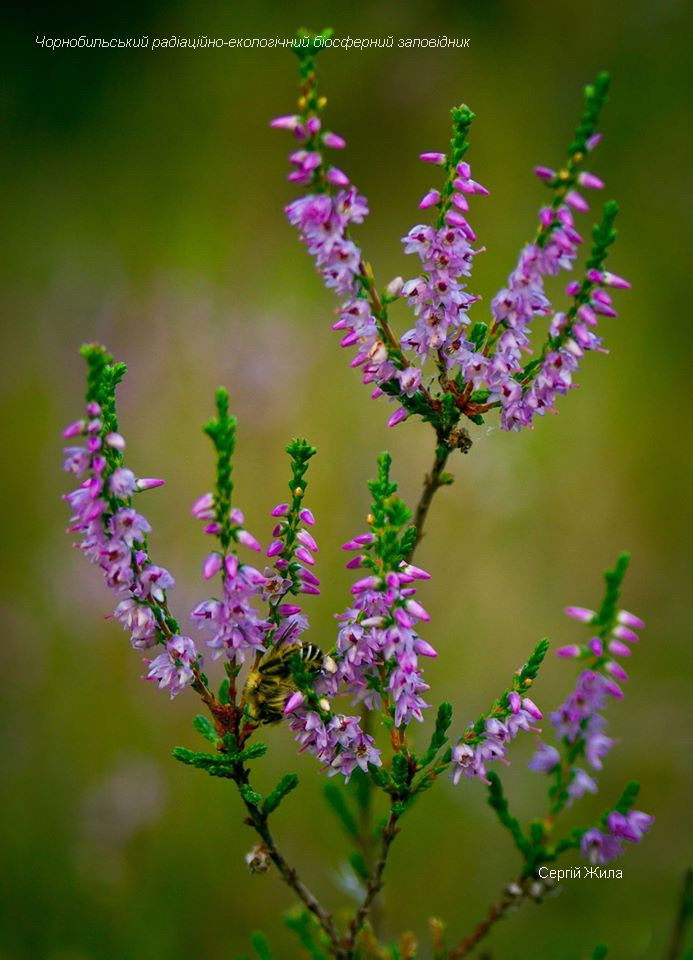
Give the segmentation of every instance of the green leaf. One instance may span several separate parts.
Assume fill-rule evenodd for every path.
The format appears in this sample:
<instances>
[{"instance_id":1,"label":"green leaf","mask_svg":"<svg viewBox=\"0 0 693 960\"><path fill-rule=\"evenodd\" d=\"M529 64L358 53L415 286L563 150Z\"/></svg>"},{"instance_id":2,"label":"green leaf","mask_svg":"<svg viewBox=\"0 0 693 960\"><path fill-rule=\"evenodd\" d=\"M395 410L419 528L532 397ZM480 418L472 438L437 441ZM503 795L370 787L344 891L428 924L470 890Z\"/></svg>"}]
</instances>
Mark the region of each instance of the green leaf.
<instances>
[{"instance_id":1,"label":"green leaf","mask_svg":"<svg viewBox=\"0 0 693 960\"><path fill-rule=\"evenodd\" d=\"M251 942L259 960L272 960L272 956L267 939L260 931L254 931L251 936Z\"/></svg>"},{"instance_id":2,"label":"green leaf","mask_svg":"<svg viewBox=\"0 0 693 960\"><path fill-rule=\"evenodd\" d=\"M336 815L342 826L348 835L353 838L358 837L359 833L358 826L355 818L349 808L347 802L344 792L336 783L329 782L324 785L323 792L326 800Z\"/></svg>"},{"instance_id":3,"label":"green leaf","mask_svg":"<svg viewBox=\"0 0 693 960\"><path fill-rule=\"evenodd\" d=\"M209 754L197 752L184 747L176 747L172 752L173 757L183 763L205 771L212 776L231 778L232 759L222 753Z\"/></svg>"},{"instance_id":4,"label":"green leaf","mask_svg":"<svg viewBox=\"0 0 693 960\"><path fill-rule=\"evenodd\" d=\"M639 781L633 780L626 785L618 802L614 810L622 814L627 814L633 805L638 795L640 788Z\"/></svg>"},{"instance_id":5,"label":"green leaf","mask_svg":"<svg viewBox=\"0 0 693 960\"><path fill-rule=\"evenodd\" d=\"M606 584L606 590L598 616L599 623L603 628L602 633L610 631L616 617L618 604L623 580L631 558L627 552L622 552L619 556L613 570L606 571L604 577Z\"/></svg>"},{"instance_id":6,"label":"green leaf","mask_svg":"<svg viewBox=\"0 0 693 960\"><path fill-rule=\"evenodd\" d=\"M235 758L240 761L244 761L258 759L266 754L268 749L266 744L260 742L253 744L238 754Z\"/></svg>"},{"instance_id":7,"label":"green leaf","mask_svg":"<svg viewBox=\"0 0 693 960\"><path fill-rule=\"evenodd\" d=\"M285 925L297 935L303 947L308 953L312 960L329 960L330 950L323 932L312 916L307 910L299 908L288 912L283 917Z\"/></svg>"},{"instance_id":8,"label":"green leaf","mask_svg":"<svg viewBox=\"0 0 693 960\"><path fill-rule=\"evenodd\" d=\"M266 816L274 812L286 796L299 785L299 779L297 775L293 773L288 773L283 776L275 787L266 798L263 804L263 812Z\"/></svg>"},{"instance_id":9,"label":"green leaf","mask_svg":"<svg viewBox=\"0 0 693 960\"><path fill-rule=\"evenodd\" d=\"M263 801L262 795L256 791L248 784L242 784L239 788L239 792L245 801L250 804L257 807L261 806Z\"/></svg>"},{"instance_id":10,"label":"green leaf","mask_svg":"<svg viewBox=\"0 0 693 960\"><path fill-rule=\"evenodd\" d=\"M592 960L605 960L608 954L608 949L605 944L600 944L595 947L592 957Z\"/></svg>"},{"instance_id":11,"label":"green leaf","mask_svg":"<svg viewBox=\"0 0 693 960\"><path fill-rule=\"evenodd\" d=\"M230 703L230 682L229 677L224 677L220 684L218 698L222 704L227 705Z\"/></svg>"},{"instance_id":12,"label":"green leaf","mask_svg":"<svg viewBox=\"0 0 693 960\"><path fill-rule=\"evenodd\" d=\"M531 845L524 835L518 820L510 814L507 800L505 796L500 778L495 771L490 771L486 774L489 781L489 788L488 803L494 810L500 822L510 833L519 851L525 859L529 859L531 852Z\"/></svg>"},{"instance_id":13,"label":"green leaf","mask_svg":"<svg viewBox=\"0 0 693 960\"><path fill-rule=\"evenodd\" d=\"M382 767L376 767L371 765L369 768L369 774L373 782L379 787L386 790L390 783L390 774Z\"/></svg>"},{"instance_id":14,"label":"green leaf","mask_svg":"<svg viewBox=\"0 0 693 960\"><path fill-rule=\"evenodd\" d=\"M470 333L470 339L474 345L476 350L479 350L485 340L488 329L488 325L482 321L477 321L473 326Z\"/></svg>"},{"instance_id":15,"label":"green leaf","mask_svg":"<svg viewBox=\"0 0 693 960\"><path fill-rule=\"evenodd\" d=\"M422 757L419 764L421 768L427 766L434 758L440 748L446 743L448 739L446 735L452 721L453 709L451 704L447 702L443 702L439 707L437 712L435 728L432 735L429 747L426 752Z\"/></svg>"},{"instance_id":16,"label":"green leaf","mask_svg":"<svg viewBox=\"0 0 693 960\"><path fill-rule=\"evenodd\" d=\"M211 743L216 744L220 742L220 739L215 730L209 718L203 715L196 715L193 720L193 726L203 737Z\"/></svg>"},{"instance_id":17,"label":"green leaf","mask_svg":"<svg viewBox=\"0 0 693 960\"><path fill-rule=\"evenodd\" d=\"M400 752L395 754L392 761L392 777L396 786L400 787L409 783L409 763L406 755Z\"/></svg>"}]
</instances>

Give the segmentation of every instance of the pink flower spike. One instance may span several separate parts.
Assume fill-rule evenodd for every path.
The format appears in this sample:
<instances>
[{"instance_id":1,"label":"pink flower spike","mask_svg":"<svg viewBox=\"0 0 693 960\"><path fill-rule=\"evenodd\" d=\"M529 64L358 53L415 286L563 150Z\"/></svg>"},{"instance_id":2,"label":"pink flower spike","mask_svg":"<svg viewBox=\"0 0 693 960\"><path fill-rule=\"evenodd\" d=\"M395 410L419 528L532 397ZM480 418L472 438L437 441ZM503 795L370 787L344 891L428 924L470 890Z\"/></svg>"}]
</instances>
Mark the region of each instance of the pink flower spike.
<instances>
[{"instance_id":1,"label":"pink flower spike","mask_svg":"<svg viewBox=\"0 0 693 960\"><path fill-rule=\"evenodd\" d=\"M539 222L542 227L547 228L553 224L555 217L553 209L549 207L541 207L539 214Z\"/></svg>"},{"instance_id":2,"label":"pink flower spike","mask_svg":"<svg viewBox=\"0 0 693 960\"><path fill-rule=\"evenodd\" d=\"M536 166L534 170L535 175L544 181L550 181L554 179L556 175L555 171L550 168L542 166Z\"/></svg>"},{"instance_id":3,"label":"pink flower spike","mask_svg":"<svg viewBox=\"0 0 693 960\"><path fill-rule=\"evenodd\" d=\"M630 656L632 653L631 649L625 644L618 640L611 640L606 647L611 654L618 656Z\"/></svg>"},{"instance_id":4,"label":"pink flower spike","mask_svg":"<svg viewBox=\"0 0 693 960\"><path fill-rule=\"evenodd\" d=\"M258 540L248 531L244 529L240 529L237 534L238 542L256 552L262 552L262 547Z\"/></svg>"},{"instance_id":5,"label":"pink flower spike","mask_svg":"<svg viewBox=\"0 0 693 960\"><path fill-rule=\"evenodd\" d=\"M351 591L354 594L367 591L368 590L376 589L380 583L380 579L376 576L369 576L358 581L353 584Z\"/></svg>"},{"instance_id":6,"label":"pink flower spike","mask_svg":"<svg viewBox=\"0 0 693 960\"><path fill-rule=\"evenodd\" d=\"M221 569L223 562L222 556L217 552L213 552L205 558L203 565L203 577L208 580L212 578Z\"/></svg>"},{"instance_id":7,"label":"pink flower spike","mask_svg":"<svg viewBox=\"0 0 693 960\"><path fill-rule=\"evenodd\" d=\"M603 273L603 283L607 286L623 289L630 289L631 285L628 280L618 275L605 270Z\"/></svg>"},{"instance_id":8,"label":"pink flower spike","mask_svg":"<svg viewBox=\"0 0 693 960\"><path fill-rule=\"evenodd\" d=\"M363 557L361 556L354 557L345 565L347 569L358 569L362 567L363 563Z\"/></svg>"},{"instance_id":9,"label":"pink flower spike","mask_svg":"<svg viewBox=\"0 0 693 960\"><path fill-rule=\"evenodd\" d=\"M112 448L120 451L124 450L126 445L123 436L116 432L112 432L106 435L105 440L106 444Z\"/></svg>"},{"instance_id":10,"label":"pink flower spike","mask_svg":"<svg viewBox=\"0 0 693 960\"><path fill-rule=\"evenodd\" d=\"M359 550L363 546L373 543L375 538L373 534L367 533L369 534L362 534L355 537L353 539L342 545L341 549L346 550Z\"/></svg>"},{"instance_id":11,"label":"pink flower spike","mask_svg":"<svg viewBox=\"0 0 693 960\"><path fill-rule=\"evenodd\" d=\"M519 711L521 707L521 699L519 695L516 691L511 691L508 695L508 703L510 707L513 714L516 715Z\"/></svg>"},{"instance_id":12,"label":"pink flower spike","mask_svg":"<svg viewBox=\"0 0 693 960\"><path fill-rule=\"evenodd\" d=\"M440 192L435 189L430 189L423 197L419 203L419 209L427 209L437 204L440 199Z\"/></svg>"},{"instance_id":13,"label":"pink flower spike","mask_svg":"<svg viewBox=\"0 0 693 960\"><path fill-rule=\"evenodd\" d=\"M420 155L420 159L425 162L441 166L445 164L446 160L446 154L439 152L425 152Z\"/></svg>"},{"instance_id":14,"label":"pink flower spike","mask_svg":"<svg viewBox=\"0 0 693 960\"><path fill-rule=\"evenodd\" d=\"M289 714L301 707L304 702L304 695L299 691L295 691L288 699L283 710L284 714Z\"/></svg>"},{"instance_id":15,"label":"pink flower spike","mask_svg":"<svg viewBox=\"0 0 693 960\"><path fill-rule=\"evenodd\" d=\"M618 625L612 631L612 635L617 638L632 643L637 643L639 639L638 635L632 630L624 625Z\"/></svg>"},{"instance_id":16,"label":"pink flower spike","mask_svg":"<svg viewBox=\"0 0 693 960\"><path fill-rule=\"evenodd\" d=\"M600 178L593 174L585 171L579 174L577 180L578 184L583 187L589 189L603 189L605 185L603 181Z\"/></svg>"},{"instance_id":17,"label":"pink flower spike","mask_svg":"<svg viewBox=\"0 0 693 960\"><path fill-rule=\"evenodd\" d=\"M590 623L594 621L597 616L596 612L587 608L571 606L565 608L564 612L570 617L584 623Z\"/></svg>"},{"instance_id":18,"label":"pink flower spike","mask_svg":"<svg viewBox=\"0 0 693 960\"><path fill-rule=\"evenodd\" d=\"M574 190L570 190L566 195L565 202L579 212L585 212L589 210L589 206L587 202L580 193Z\"/></svg>"},{"instance_id":19,"label":"pink flower spike","mask_svg":"<svg viewBox=\"0 0 693 960\"><path fill-rule=\"evenodd\" d=\"M284 115L273 118L268 125L276 129L283 129L291 131L295 131L300 122L300 118L295 115Z\"/></svg>"},{"instance_id":20,"label":"pink flower spike","mask_svg":"<svg viewBox=\"0 0 693 960\"><path fill-rule=\"evenodd\" d=\"M315 540L307 530L300 529L297 534L297 539L299 543L310 550L315 553L319 552L318 546Z\"/></svg>"},{"instance_id":21,"label":"pink flower spike","mask_svg":"<svg viewBox=\"0 0 693 960\"><path fill-rule=\"evenodd\" d=\"M211 519L214 515L214 498L212 493L206 493L199 498L193 505L191 509L192 515L198 519Z\"/></svg>"},{"instance_id":22,"label":"pink flower spike","mask_svg":"<svg viewBox=\"0 0 693 960\"><path fill-rule=\"evenodd\" d=\"M556 655L563 658L575 658L580 656L581 652L581 647L577 645L568 645L560 648L556 651Z\"/></svg>"},{"instance_id":23,"label":"pink flower spike","mask_svg":"<svg viewBox=\"0 0 693 960\"><path fill-rule=\"evenodd\" d=\"M405 603L406 610L414 616L423 621L430 621L430 615L422 605L415 600L411 599Z\"/></svg>"},{"instance_id":24,"label":"pink flower spike","mask_svg":"<svg viewBox=\"0 0 693 960\"><path fill-rule=\"evenodd\" d=\"M392 415L389 419L387 423L387 427L391 428L397 425L407 419L409 415L407 411L403 407L399 407Z\"/></svg>"},{"instance_id":25,"label":"pink flower spike","mask_svg":"<svg viewBox=\"0 0 693 960\"><path fill-rule=\"evenodd\" d=\"M322 142L326 147L334 149L342 149L346 147L346 140L337 134L332 132L326 132L322 138Z\"/></svg>"},{"instance_id":26,"label":"pink flower spike","mask_svg":"<svg viewBox=\"0 0 693 960\"><path fill-rule=\"evenodd\" d=\"M302 582L309 583L315 586L319 586L320 582L316 576L309 570L302 567L299 574L299 578Z\"/></svg>"},{"instance_id":27,"label":"pink flower spike","mask_svg":"<svg viewBox=\"0 0 693 960\"><path fill-rule=\"evenodd\" d=\"M85 431L86 425L84 420L79 420L69 425L63 432L62 436L65 438L70 438L75 436L82 435Z\"/></svg>"},{"instance_id":28,"label":"pink flower spike","mask_svg":"<svg viewBox=\"0 0 693 960\"><path fill-rule=\"evenodd\" d=\"M315 564L315 560L309 550L304 547L300 547L295 551L295 555L297 559L306 564L311 566Z\"/></svg>"},{"instance_id":29,"label":"pink flower spike","mask_svg":"<svg viewBox=\"0 0 693 960\"><path fill-rule=\"evenodd\" d=\"M278 505L272 510L270 515L273 517L282 517L286 515L289 511L289 506L286 502Z\"/></svg>"},{"instance_id":30,"label":"pink flower spike","mask_svg":"<svg viewBox=\"0 0 693 960\"><path fill-rule=\"evenodd\" d=\"M592 654L597 657L601 657L603 653L603 643L600 637L593 637L589 642L589 648Z\"/></svg>"},{"instance_id":31,"label":"pink flower spike","mask_svg":"<svg viewBox=\"0 0 693 960\"><path fill-rule=\"evenodd\" d=\"M282 552L284 548L284 543L280 540L274 540L269 546L266 552L267 558L276 556Z\"/></svg>"},{"instance_id":32,"label":"pink flower spike","mask_svg":"<svg viewBox=\"0 0 693 960\"><path fill-rule=\"evenodd\" d=\"M438 655L437 651L426 641L419 637L415 642L415 648L417 653L423 656L432 658L436 658Z\"/></svg>"},{"instance_id":33,"label":"pink flower spike","mask_svg":"<svg viewBox=\"0 0 693 960\"><path fill-rule=\"evenodd\" d=\"M237 575L239 564L237 556L234 554L228 554L225 559L224 564L227 576L233 579Z\"/></svg>"},{"instance_id":34,"label":"pink flower spike","mask_svg":"<svg viewBox=\"0 0 693 960\"><path fill-rule=\"evenodd\" d=\"M300 512L299 516L302 521L308 525L311 526L315 525L315 519L313 513L307 508L303 508Z\"/></svg>"},{"instance_id":35,"label":"pink flower spike","mask_svg":"<svg viewBox=\"0 0 693 960\"><path fill-rule=\"evenodd\" d=\"M543 719L543 714L536 705L531 699L526 697L522 699L522 705L523 709L529 713L533 717L538 720Z\"/></svg>"},{"instance_id":36,"label":"pink flower spike","mask_svg":"<svg viewBox=\"0 0 693 960\"><path fill-rule=\"evenodd\" d=\"M295 615L301 613L301 607L296 604L290 604L286 603L279 606L278 611L282 616L286 617Z\"/></svg>"},{"instance_id":37,"label":"pink flower spike","mask_svg":"<svg viewBox=\"0 0 693 960\"><path fill-rule=\"evenodd\" d=\"M143 491L164 485L165 481L163 479L153 478L140 478L136 484L136 489L139 491Z\"/></svg>"},{"instance_id":38,"label":"pink flower spike","mask_svg":"<svg viewBox=\"0 0 693 960\"><path fill-rule=\"evenodd\" d=\"M315 586L311 584L307 583L303 583L299 588L299 592L303 594L316 595L320 595L320 590Z\"/></svg>"},{"instance_id":39,"label":"pink flower spike","mask_svg":"<svg viewBox=\"0 0 693 960\"><path fill-rule=\"evenodd\" d=\"M346 174L338 168L334 167L330 167L327 172L326 177L328 182L336 186L345 187L349 185L350 181Z\"/></svg>"},{"instance_id":40,"label":"pink flower spike","mask_svg":"<svg viewBox=\"0 0 693 960\"><path fill-rule=\"evenodd\" d=\"M623 610L618 612L617 619L619 623L631 628L638 629L644 629L645 625L644 621L635 615L627 611Z\"/></svg>"},{"instance_id":41,"label":"pink flower spike","mask_svg":"<svg viewBox=\"0 0 693 960\"><path fill-rule=\"evenodd\" d=\"M426 571L421 568L414 565L403 562L401 566L401 571L416 579L431 579L431 575Z\"/></svg>"},{"instance_id":42,"label":"pink flower spike","mask_svg":"<svg viewBox=\"0 0 693 960\"><path fill-rule=\"evenodd\" d=\"M628 675L621 665L615 661L609 661L605 666L606 671L610 673L611 675L624 682L628 680Z\"/></svg>"},{"instance_id":43,"label":"pink flower spike","mask_svg":"<svg viewBox=\"0 0 693 960\"><path fill-rule=\"evenodd\" d=\"M603 685L605 692L616 699L623 699L624 693L618 684L613 680L609 678L604 678L604 682Z\"/></svg>"},{"instance_id":44,"label":"pink flower spike","mask_svg":"<svg viewBox=\"0 0 693 960\"><path fill-rule=\"evenodd\" d=\"M460 210L464 212L469 211L469 204L464 193L453 193L452 198L452 203Z\"/></svg>"},{"instance_id":45,"label":"pink flower spike","mask_svg":"<svg viewBox=\"0 0 693 960\"><path fill-rule=\"evenodd\" d=\"M247 564L243 564L241 567L244 578L254 585L261 586L267 583L267 578L255 568Z\"/></svg>"}]
</instances>

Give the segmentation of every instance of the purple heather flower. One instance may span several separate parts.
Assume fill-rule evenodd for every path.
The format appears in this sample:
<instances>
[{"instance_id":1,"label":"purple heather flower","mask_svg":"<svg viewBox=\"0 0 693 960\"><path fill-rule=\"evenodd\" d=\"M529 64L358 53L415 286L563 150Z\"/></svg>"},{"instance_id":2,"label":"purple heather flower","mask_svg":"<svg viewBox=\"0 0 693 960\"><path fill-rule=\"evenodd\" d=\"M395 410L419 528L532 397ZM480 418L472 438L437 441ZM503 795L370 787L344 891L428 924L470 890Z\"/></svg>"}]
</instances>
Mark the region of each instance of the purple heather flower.
<instances>
[{"instance_id":1,"label":"purple heather flower","mask_svg":"<svg viewBox=\"0 0 693 960\"><path fill-rule=\"evenodd\" d=\"M444 165L446 161L446 155L441 152L425 152L420 154L420 159L425 162L437 165Z\"/></svg>"},{"instance_id":2,"label":"purple heather flower","mask_svg":"<svg viewBox=\"0 0 693 960\"><path fill-rule=\"evenodd\" d=\"M79 547L87 557L101 568L106 584L121 598L112 616L130 633L132 647L146 649L167 641L162 626L164 615L156 616L165 601L165 591L174 585L173 578L167 570L152 563L146 549L147 534L151 531L149 521L132 507L131 498L138 491L158 485L163 481L141 480L128 468L119 466L109 472L108 459L100 452L105 444L115 450L122 451L126 444L120 434L104 433L98 405L90 403L87 410L88 418L71 425L65 433L71 437L80 435L87 441L82 448L68 448L65 468L79 476L88 475L82 485L65 497L74 512L70 530L81 535ZM156 679L174 695L193 679L193 671L198 655L190 639L176 636L168 638L166 651L150 662L150 678ZM116 497L116 508L109 496Z\"/></svg>"},{"instance_id":3,"label":"purple heather flower","mask_svg":"<svg viewBox=\"0 0 693 960\"><path fill-rule=\"evenodd\" d=\"M222 599L211 599L198 604L193 610L191 615L201 628L206 629L212 636L207 642L215 659L223 655L232 662L243 663L247 654L264 650L269 624L252 605L253 599L261 594L266 582L265 577L252 567L238 563L236 556L228 556L224 567Z\"/></svg>"},{"instance_id":4,"label":"purple heather flower","mask_svg":"<svg viewBox=\"0 0 693 960\"><path fill-rule=\"evenodd\" d=\"M572 618L585 623L591 623L596 619L597 615L595 611L582 607L570 606L565 608L565 613Z\"/></svg>"},{"instance_id":5,"label":"purple heather flower","mask_svg":"<svg viewBox=\"0 0 693 960\"><path fill-rule=\"evenodd\" d=\"M415 628L418 620L425 620L430 617L423 607L413 598L414 588L409 585L416 579L426 577L425 572L403 563L398 571L392 571L380 576L372 574L353 583L354 604L338 617L341 623L337 641L336 672L329 678L328 687L333 696L343 689L352 694L354 700L375 706L380 702L379 687L383 684L392 697L395 707L395 726L404 726L413 719L422 720L422 709L428 706L421 695L427 688L418 665L418 656L436 656L436 650L418 635ZM373 542L373 534L363 534L344 545L344 549L362 549Z\"/></svg>"},{"instance_id":6,"label":"purple heather flower","mask_svg":"<svg viewBox=\"0 0 693 960\"><path fill-rule=\"evenodd\" d=\"M168 689L172 698L193 681L193 667L197 660L197 654L194 642L188 637L174 634L166 644L166 649L153 660L147 661L149 669L146 679L156 681L159 687Z\"/></svg>"},{"instance_id":7,"label":"purple heather flower","mask_svg":"<svg viewBox=\"0 0 693 960\"><path fill-rule=\"evenodd\" d=\"M457 784L463 773L468 778L477 777L487 784L486 764L497 760L507 765L506 753L509 745L521 730L539 732L533 721L541 718L541 713L533 702L527 698L521 698L513 690L508 696L509 711L502 719L496 716L492 716L486 719L483 733L479 735L472 734L466 736L452 749L453 783ZM543 753L544 748L542 744L531 762L548 763L551 759L550 755ZM548 752L554 748L545 748Z\"/></svg>"},{"instance_id":8,"label":"purple heather flower","mask_svg":"<svg viewBox=\"0 0 693 960\"><path fill-rule=\"evenodd\" d=\"M581 840L581 853L592 865L608 863L623 853L619 839L594 828L586 831Z\"/></svg>"},{"instance_id":9,"label":"purple heather flower","mask_svg":"<svg viewBox=\"0 0 693 960\"><path fill-rule=\"evenodd\" d=\"M560 753L555 747L542 743L540 743L535 753L528 764L529 768L536 772L545 773L550 773L560 764Z\"/></svg>"},{"instance_id":10,"label":"purple heather flower","mask_svg":"<svg viewBox=\"0 0 693 960\"><path fill-rule=\"evenodd\" d=\"M289 725L302 749L312 754L325 766L329 777L341 772L347 783L357 765L366 772L369 765L381 766L380 750L376 748L372 737L361 730L359 718L354 716L335 715L324 721L317 712L303 708L298 699L300 695L290 697L284 712L290 713Z\"/></svg>"},{"instance_id":11,"label":"purple heather flower","mask_svg":"<svg viewBox=\"0 0 693 960\"><path fill-rule=\"evenodd\" d=\"M586 793L596 793L598 788L595 780L580 768L574 767L571 772L571 778L567 788L567 791L570 802L580 798Z\"/></svg>"}]
</instances>

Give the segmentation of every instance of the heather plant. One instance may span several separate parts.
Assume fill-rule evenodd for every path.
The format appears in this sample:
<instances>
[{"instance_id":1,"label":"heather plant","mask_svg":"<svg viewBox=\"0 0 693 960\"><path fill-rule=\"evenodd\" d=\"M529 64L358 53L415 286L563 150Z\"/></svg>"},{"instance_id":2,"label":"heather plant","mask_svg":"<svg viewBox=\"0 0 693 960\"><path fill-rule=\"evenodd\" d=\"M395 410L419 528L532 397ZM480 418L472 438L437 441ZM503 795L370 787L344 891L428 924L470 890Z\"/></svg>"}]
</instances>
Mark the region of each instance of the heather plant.
<instances>
[{"instance_id":1,"label":"heather plant","mask_svg":"<svg viewBox=\"0 0 693 960\"><path fill-rule=\"evenodd\" d=\"M288 496L271 508L266 549L249 529L235 496L233 474L237 427L224 388L216 392L216 416L204 427L215 452L214 484L191 506L211 544L201 570L214 595L196 605L189 616L197 642L171 611L174 576L150 554L150 525L140 510L140 495L164 481L138 477L125 463L115 392L126 371L99 343L81 348L87 367L86 415L68 427L65 468L81 481L67 496L78 548L97 566L116 597L113 616L144 656L146 678L174 697L188 688L203 704L192 724L206 746L174 748L175 759L236 787L241 815L257 836L245 864L254 875L275 869L300 903L285 918L300 943L300 955L316 958L414 958L421 933L404 932L396 943L381 943L379 900L392 844L407 822L407 810L443 777L464 790L468 780L481 781L501 827L508 831L519 855L499 899L466 937L433 918L423 955L450 960L467 956L512 907L543 900L563 875L556 865L567 852L577 850L594 876L620 873L608 865L646 834L655 818L634 808L639 785L633 780L578 827L562 828L561 814L598 787L597 776L615 741L606 734L608 704L622 698L627 675L620 661L630 656L644 622L619 605L628 556L621 553L594 608L570 606L565 613L585 629L581 643L571 635L555 654L581 666L572 691L553 710L549 695L535 698L534 685L550 644L542 638L481 717L457 720L448 702L433 709L422 663L445 652L445 637L434 638L424 600L431 574L413 562L435 492L454 479L445 469L455 450L467 454L473 443L466 424L478 425L498 413L502 431L530 427L570 389L585 352L604 352L597 321L616 316L609 290L630 285L604 266L615 233L616 204L606 202L582 267L578 268L582 241L574 217L589 210L582 191L602 189L603 183L584 167L600 138L596 126L609 89L605 73L586 89L584 112L562 168L535 170L550 194L534 232L487 314L467 286L479 248L470 220L470 201L488 195L466 160L473 114L465 105L452 109L452 136L447 151L422 153L438 179L419 203L427 222L414 225L403 239L405 254L416 257L415 277L380 286L352 232L368 214L367 202L327 155L347 144L324 124L326 100L318 91L315 58L326 35L302 34L296 44L300 70L298 109L271 122L296 140L289 180L302 191L286 208L325 283L341 300L335 324L374 396L394 404L388 427L419 416L435 434L433 462L413 511L398 495L389 454L379 456L366 525L343 548L356 578L328 649L310 643L306 607L321 585L313 570L318 550L308 492L308 469L317 450L301 438L288 443ZM349 911L331 912L284 855L271 827L274 812L300 784L290 761L296 749L314 756L316 773L325 772L324 798L353 844L350 866L359 903ZM544 800L528 825L513 816L500 774L516 736L537 740L529 769L542 777ZM253 783L254 768L267 753L261 728L274 722L284 726L281 779L264 797ZM554 306L546 289L546 280L570 272L563 304ZM409 328L399 336L390 320L395 308L411 310ZM255 933L252 946L260 960L273 956L264 935ZM258 566L247 562L248 552L266 555Z\"/></svg>"}]
</instances>

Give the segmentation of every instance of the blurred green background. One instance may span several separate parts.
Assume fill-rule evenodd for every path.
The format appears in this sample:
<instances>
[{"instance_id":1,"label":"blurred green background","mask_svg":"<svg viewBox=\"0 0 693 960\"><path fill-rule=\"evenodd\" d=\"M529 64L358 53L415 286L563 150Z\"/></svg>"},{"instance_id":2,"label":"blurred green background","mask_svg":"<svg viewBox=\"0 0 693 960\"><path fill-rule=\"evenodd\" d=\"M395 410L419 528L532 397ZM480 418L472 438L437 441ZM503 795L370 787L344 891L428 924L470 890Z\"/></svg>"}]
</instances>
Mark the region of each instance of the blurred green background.
<instances>
[{"instance_id":1,"label":"blurred green background","mask_svg":"<svg viewBox=\"0 0 693 960\"><path fill-rule=\"evenodd\" d=\"M583 958L599 940L610 944L614 958L662 957L688 856L690 645L690 359L687 227L690 21L680 0L631 3L397 2L218 4L150 1L117 5L33 6L6 22L2 89L4 226L2 233L3 372L0 391L5 436L3 776L0 958L62 960L235 957L255 927L264 927L282 958L296 953L277 916L293 902L275 875L249 877L242 858L253 842L233 790L167 759L174 744L194 745L192 694L173 701L139 679L143 669L118 627L102 618L113 606L97 575L68 544L59 431L81 411L83 369L76 350L84 340L101 339L131 368L121 394L121 417L133 469L168 481L142 505L154 525L153 554L178 577L172 603L181 616L206 593L198 571L205 544L188 506L209 485L211 455L199 426L210 415L214 386L227 384L240 421L235 490L253 531L268 539L268 509L282 497L288 475L282 446L296 434L318 445L308 498L318 517L323 595L310 604L315 641L329 646L351 582L338 545L363 528L375 455L387 445L404 495L414 501L431 455L432 436L416 422L386 433L387 405L370 401L329 326L335 301L324 291L281 208L295 193L284 179L289 138L268 128L267 119L294 106L295 58L280 50L45 50L33 37L290 36L300 24L365 37L469 36L469 50L334 51L320 57L330 124L350 141L343 163L371 203L372 215L359 234L381 282L416 269L399 247L433 172L415 159L421 150L445 148L449 105L465 100L477 113L469 159L492 197L474 203L473 223L488 252L477 259L471 289L484 295L475 315L481 317L533 228L542 193L531 167L560 163L580 110L582 86L602 67L613 72L613 89L593 167L621 206L620 237L610 265L633 281L632 293L618 295L619 319L602 323L610 356L588 356L576 390L531 432L510 435L479 427L471 454L452 463L457 483L437 496L419 559L435 576L420 592L434 619L425 634L441 652L426 670L433 701L452 699L460 727L488 705L542 634L564 644L582 636L561 612L565 603L596 604L603 571L624 547L634 554L623 603L646 618L648 629L632 660L626 700L609 709L609 732L623 740L608 758L599 797L582 801L575 823L595 817L634 775L642 781L641 807L658 816L653 833L621 862L623 880L567 881L560 896L540 908L528 906L494 930L492 957ZM509 839L495 826L480 783L443 784L412 811L394 850L384 899L391 934L407 926L426 940L426 919L438 914L459 937L477 921L518 867ZM257 769L261 788L289 764L305 781L277 815L277 832L288 854L330 906L343 901L338 868L348 849L324 805L311 759L297 759L286 729L271 730L272 753ZM524 770L532 743L517 743L506 779L514 810L525 819L540 812L542 782ZM573 666L550 660L534 691L539 704L553 709L574 682Z\"/></svg>"}]
</instances>

